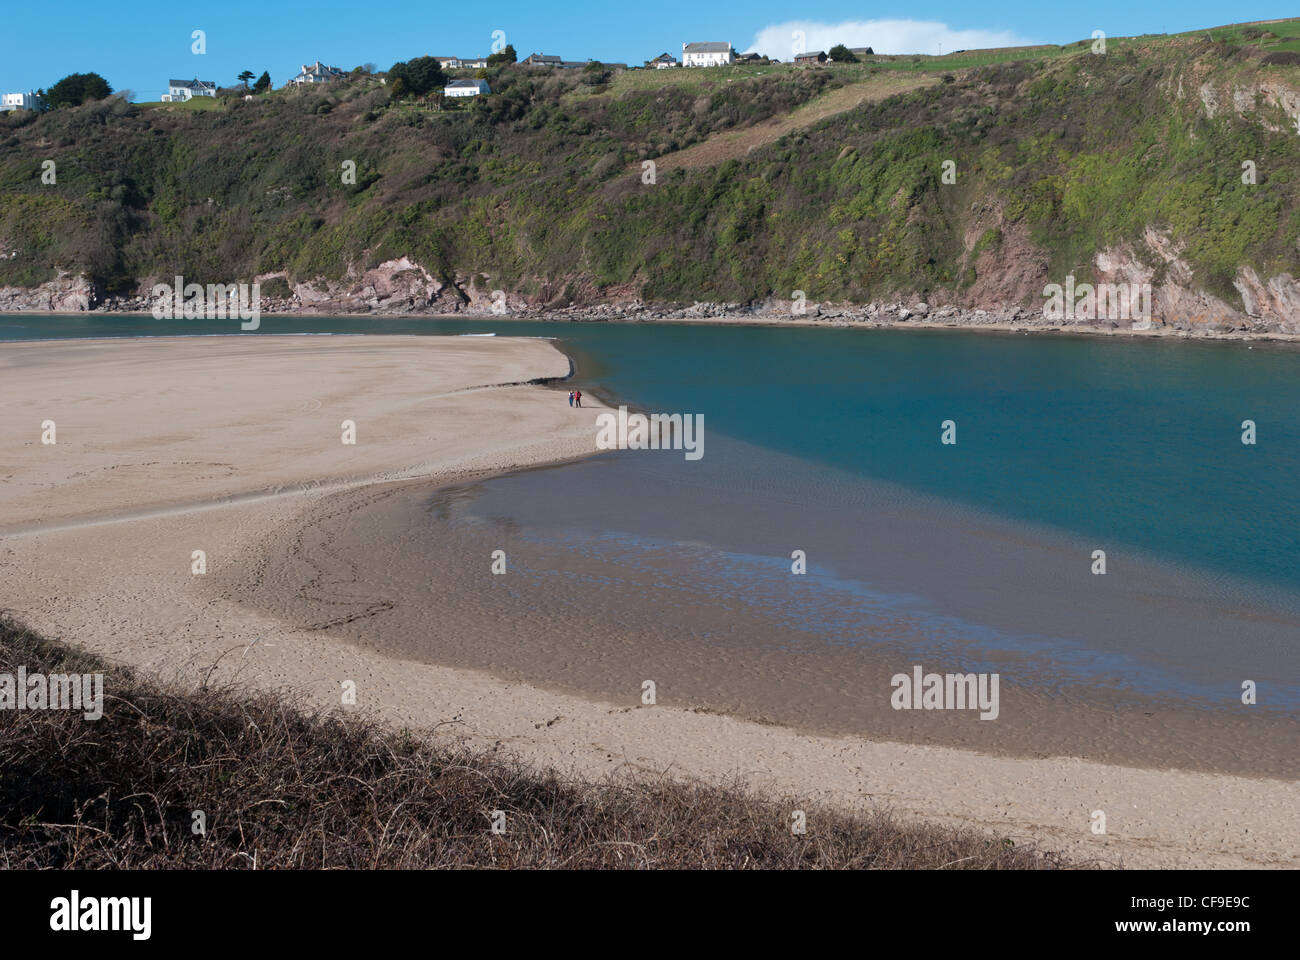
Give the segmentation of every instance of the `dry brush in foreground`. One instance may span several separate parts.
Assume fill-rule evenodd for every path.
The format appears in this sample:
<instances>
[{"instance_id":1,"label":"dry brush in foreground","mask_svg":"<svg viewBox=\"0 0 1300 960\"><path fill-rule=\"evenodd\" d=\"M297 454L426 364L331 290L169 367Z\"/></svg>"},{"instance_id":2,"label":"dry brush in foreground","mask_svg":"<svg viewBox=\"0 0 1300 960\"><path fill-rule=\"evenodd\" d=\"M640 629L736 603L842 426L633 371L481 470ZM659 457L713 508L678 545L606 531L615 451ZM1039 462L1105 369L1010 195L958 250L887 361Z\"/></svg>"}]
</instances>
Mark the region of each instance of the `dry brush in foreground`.
<instances>
[{"instance_id":1,"label":"dry brush in foreground","mask_svg":"<svg viewBox=\"0 0 1300 960\"><path fill-rule=\"evenodd\" d=\"M0 868L871 868L1030 869L1069 866L1054 857L977 833L893 820L888 814L853 816L807 807L807 834L791 834L791 802L756 796L740 785L716 786L638 775L587 784L427 735L419 736L352 715L311 713L287 697L163 684L35 635L16 623L0 620L0 673L104 673L104 717L92 722L72 710L0 711ZM493 811L505 811L505 834L491 833ZM203 811L206 833L194 833L194 811Z\"/></svg>"}]
</instances>

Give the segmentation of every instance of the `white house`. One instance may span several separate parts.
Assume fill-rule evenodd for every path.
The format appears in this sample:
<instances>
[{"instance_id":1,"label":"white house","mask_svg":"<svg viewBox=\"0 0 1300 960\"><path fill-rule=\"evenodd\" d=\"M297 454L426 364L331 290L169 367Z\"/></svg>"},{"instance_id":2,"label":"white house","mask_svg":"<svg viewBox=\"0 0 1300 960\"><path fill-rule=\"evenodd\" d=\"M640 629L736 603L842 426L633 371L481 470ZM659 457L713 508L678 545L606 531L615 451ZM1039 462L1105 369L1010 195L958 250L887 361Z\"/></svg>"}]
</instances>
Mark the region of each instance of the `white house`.
<instances>
[{"instance_id":1,"label":"white house","mask_svg":"<svg viewBox=\"0 0 1300 960\"><path fill-rule=\"evenodd\" d=\"M481 79L459 79L451 82L444 87L444 96L449 97L470 97L491 92L488 83Z\"/></svg>"},{"instance_id":2,"label":"white house","mask_svg":"<svg viewBox=\"0 0 1300 960\"><path fill-rule=\"evenodd\" d=\"M33 91L25 93L7 93L0 96L0 112L22 109L27 110L39 110L42 105L42 98Z\"/></svg>"},{"instance_id":3,"label":"white house","mask_svg":"<svg viewBox=\"0 0 1300 960\"><path fill-rule=\"evenodd\" d=\"M646 66L656 69L661 69L674 68L680 65L678 61L665 51L655 58L646 62Z\"/></svg>"},{"instance_id":4,"label":"white house","mask_svg":"<svg viewBox=\"0 0 1300 960\"><path fill-rule=\"evenodd\" d=\"M217 84L213 81L203 81L196 79L188 81L173 79L169 79L169 92L161 97L161 102L184 102L198 96L215 97Z\"/></svg>"},{"instance_id":5,"label":"white house","mask_svg":"<svg viewBox=\"0 0 1300 960\"><path fill-rule=\"evenodd\" d=\"M324 65L318 60L314 65L302 65L300 73L294 77L290 78L289 82L295 85L325 83L346 77L346 72L336 67Z\"/></svg>"},{"instance_id":6,"label":"white house","mask_svg":"<svg viewBox=\"0 0 1300 960\"><path fill-rule=\"evenodd\" d=\"M693 42L683 44L682 67L707 67L731 64L734 60L734 52L730 42Z\"/></svg>"},{"instance_id":7,"label":"white house","mask_svg":"<svg viewBox=\"0 0 1300 960\"><path fill-rule=\"evenodd\" d=\"M486 68L489 60L485 57L457 58L457 57L434 57L443 69L475 69Z\"/></svg>"}]
</instances>

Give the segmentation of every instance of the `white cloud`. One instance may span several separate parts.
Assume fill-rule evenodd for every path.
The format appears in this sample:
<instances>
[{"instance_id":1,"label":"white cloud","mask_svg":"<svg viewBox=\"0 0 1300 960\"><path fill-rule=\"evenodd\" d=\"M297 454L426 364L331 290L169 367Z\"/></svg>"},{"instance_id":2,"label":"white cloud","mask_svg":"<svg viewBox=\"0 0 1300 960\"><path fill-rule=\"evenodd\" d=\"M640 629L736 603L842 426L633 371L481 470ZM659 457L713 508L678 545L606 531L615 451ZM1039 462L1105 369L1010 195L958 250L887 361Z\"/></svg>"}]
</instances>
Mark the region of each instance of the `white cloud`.
<instances>
[{"instance_id":1,"label":"white cloud","mask_svg":"<svg viewBox=\"0 0 1300 960\"><path fill-rule=\"evenodd\" d=\"M809 51L828 50L839 42L849 47L870 47L878 54L949 53L961 49L971 50L983 48L1029 45L1037 42L1008 31L977 29L955 30L940 22L895 19L827 23L815 21L791 21L766 27L759 31L746 52L757 52L786 62L792 58L798 41L794 35L801 31L803 36L803 49Z\"/></svg>"}]
</instances>

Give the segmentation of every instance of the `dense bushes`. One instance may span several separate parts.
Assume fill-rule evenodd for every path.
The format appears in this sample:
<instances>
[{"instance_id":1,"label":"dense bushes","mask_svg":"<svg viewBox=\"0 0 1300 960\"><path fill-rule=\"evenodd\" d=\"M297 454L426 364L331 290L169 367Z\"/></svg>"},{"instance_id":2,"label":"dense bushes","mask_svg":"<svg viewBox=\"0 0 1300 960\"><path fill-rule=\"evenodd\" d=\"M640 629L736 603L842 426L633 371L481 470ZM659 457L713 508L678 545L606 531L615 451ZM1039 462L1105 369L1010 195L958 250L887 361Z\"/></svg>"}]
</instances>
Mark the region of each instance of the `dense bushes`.
<instances>
[{"instance_id":1,"label":"dense bushes","mask_svg":"<svg viewBox=\"0 0 1300 960\"><path fill-rule=\"evenodd\" d=\"M582 84L583 72L498 64L488 72L493 93L448 110L389 96L397 79L423 85L435 73L418 59L389 72L387 87L365 74L321 88L284 90L210 111L134 107L113 99L24 119L6 118L0 137L0 255L0 284L33 284L65 270L90 270L105 284L181 271L203 282L225 282L288 269L293 281L335 276L392 257L411 254L436 274L487 272L501 286L582 275L602 284L639 284L648 298L746 300L803 289L814 299L874 299L896 290L958 289L975 281L971 246L1000 216L1002 236L1030 237L1054 273L1086 271L1096 250L1141 238L1147 226L1175 232L1198 281L1230 299L1236 266L1299 274L1300 180L1289 160L1293 134L1274 116L1205 115L1195 90L1174 93L1189 68L1200 83L1250 84L1252 70L1300 84L1293 67L1218 61L1210 43L1189 41L1158 55L1146 50L991 64L907 95L863 104L724 164L662 174L653 188L641 183L639 163L778 117L850 81L888 84L890 74L861 66L618 73L598 89ZM1255 158L1261 173L1257 185L1239 179L1242 159ZM57 187L40 183L41 163L57 162ZM939 176L949 160L958 174L951 185ZM342 178L344 162L355 165L355 183Z\"/></svg>"}]
</instances>

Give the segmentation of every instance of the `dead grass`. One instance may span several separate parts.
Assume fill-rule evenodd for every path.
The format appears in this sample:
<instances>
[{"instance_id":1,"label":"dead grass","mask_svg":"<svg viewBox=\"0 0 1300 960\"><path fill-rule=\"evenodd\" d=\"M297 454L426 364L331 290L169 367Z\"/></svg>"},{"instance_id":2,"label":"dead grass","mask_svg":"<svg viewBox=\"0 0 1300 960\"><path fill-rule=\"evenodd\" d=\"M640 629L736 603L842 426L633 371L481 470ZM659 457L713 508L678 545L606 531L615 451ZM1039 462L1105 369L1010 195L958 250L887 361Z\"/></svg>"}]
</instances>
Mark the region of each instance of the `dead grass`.
<instances>
[{"instance_id":1,"label":"dead grass","mask_svg":"<svg viewBox=\"0 0 1300 960\"><path fill-rule=\"evenodd\" d=\"M655 159L657 174L680 168L691 169L714 166L732 159L741 159L752 150L773 143L785 135L811 126L825 119L864 104L936 84L940 78L935 76L888 74L834 89L786 114L777 116L737 131L724 131L713 135L703 142Z\"/></svg>"},{"instance_id":2,"label":"dead grass","mask_svg":"<svg viewBox=\"0 0 1300 960\"><path fill-rule=\"evenodd\" d=\"M285 697L244 695L208 688L184 690L148 680L34 635L16 624L0 620L0 673L15 674L20 663L31 673L105 673L105 712L101 720L87 721L76 711L0 711L0 867L7 868L852 868L1031 869L1068 866L1053 857L985 835L893 820L887 813L857 818L807 807L807 834L793 836L789 823L795 800L757 797L739 785L714 786L636 774L591 784L537 771L496 755L394 730L355 716L308 714ZM491 832L493 811L504 812L505 834ZM194 833L194 810L206 817L206 835Z\"/></svg>"}]
</instances>

